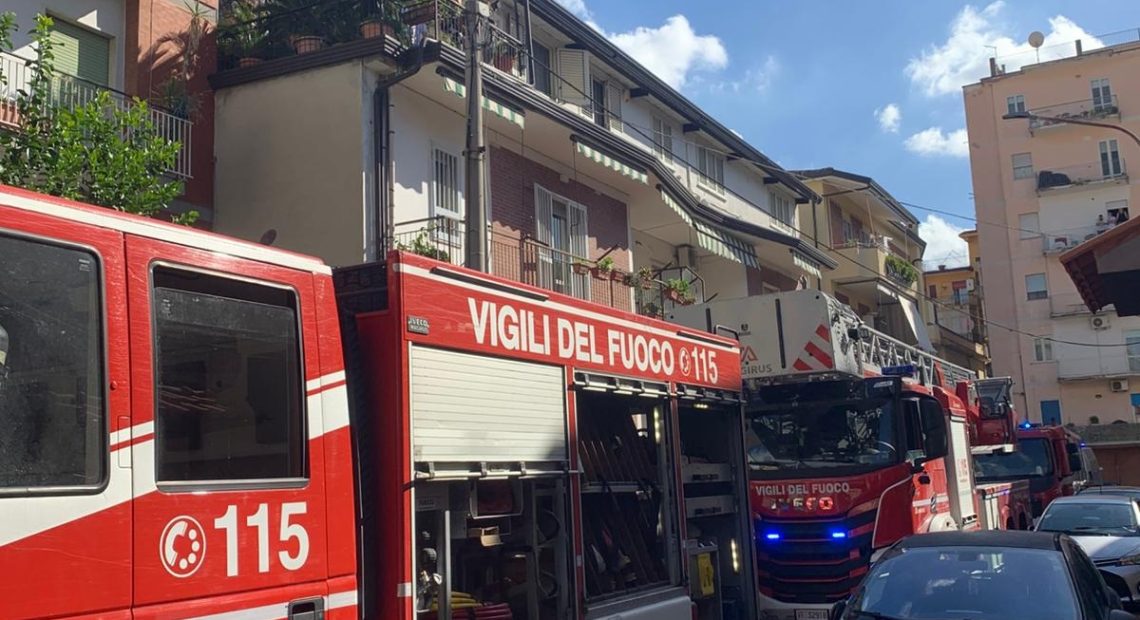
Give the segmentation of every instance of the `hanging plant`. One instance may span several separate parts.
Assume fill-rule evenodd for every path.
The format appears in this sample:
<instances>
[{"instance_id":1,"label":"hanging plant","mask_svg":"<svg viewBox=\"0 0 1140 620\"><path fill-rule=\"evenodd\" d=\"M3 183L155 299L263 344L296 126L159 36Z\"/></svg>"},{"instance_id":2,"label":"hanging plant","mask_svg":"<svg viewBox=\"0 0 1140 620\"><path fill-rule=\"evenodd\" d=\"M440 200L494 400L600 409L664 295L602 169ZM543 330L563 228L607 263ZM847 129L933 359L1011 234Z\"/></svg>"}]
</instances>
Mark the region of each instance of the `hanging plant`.
<instances>
[{"instance_id":1,"label":"hanging plant","mask_svg":"<svg viewBox=\"0 0 1140 620\"><path fill-rule=\"evenodd\" d=\"M904 285L909 286L917 280L919 274L917 268L905 260L889 253L885 258L885 268L888 276Z\"/></svg>"},{"instance_id":2,"label":"hanging plant","mask_svg":"<svg viewBox=\"0 0 1140 620\"><path fill-rule=\"evenodd\" d=\"M695 298L691 290L691 283L681 278L674 278L666 281L664 290L666 298L675 303L682 305L690 305L695 302Z\"/></svg>"},{"instance_id":3,"label":"hanging plant","mask_svg":"<svg viewBox=\"0 0 1140 620\"><path fill-rule=\"evenodd\" d=\"M606 256L599 260L593 270L595 277L601 279L609 279L614 269L614 262L612 257Z\"/></svg>"}]
</instances>

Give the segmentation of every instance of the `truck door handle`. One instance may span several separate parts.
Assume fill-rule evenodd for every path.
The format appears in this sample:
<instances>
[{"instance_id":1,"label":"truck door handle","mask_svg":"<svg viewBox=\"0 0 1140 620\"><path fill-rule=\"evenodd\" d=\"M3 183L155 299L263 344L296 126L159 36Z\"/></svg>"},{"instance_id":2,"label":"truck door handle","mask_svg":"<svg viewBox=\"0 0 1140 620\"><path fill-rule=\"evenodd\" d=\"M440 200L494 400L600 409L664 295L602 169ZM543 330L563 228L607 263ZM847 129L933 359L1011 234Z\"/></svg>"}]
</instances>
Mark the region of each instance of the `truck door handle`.
<instances>
[{"instance_id":1,"label":"truck door handle","mask_svg":"<svg viewBox=\"0 0 1140 620\"><path fill-rule=\"evenodd\" d=\"M324 620L325 614L325 603L322 597L300 600L289 602L287 620Z\"/></svg>"}]
</instances>

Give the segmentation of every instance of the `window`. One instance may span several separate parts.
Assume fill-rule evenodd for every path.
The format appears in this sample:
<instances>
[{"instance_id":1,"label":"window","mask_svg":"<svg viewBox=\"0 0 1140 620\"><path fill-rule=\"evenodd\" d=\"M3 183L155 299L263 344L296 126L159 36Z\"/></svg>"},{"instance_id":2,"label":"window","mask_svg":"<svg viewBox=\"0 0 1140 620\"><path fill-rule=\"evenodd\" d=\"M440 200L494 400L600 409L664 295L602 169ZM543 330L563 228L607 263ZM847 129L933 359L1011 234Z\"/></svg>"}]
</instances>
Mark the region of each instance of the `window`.
<instances>
[{"instance_id":1,"label":"window","mask_svg":"<svg viewBox=\"0 0 1140 620\"><path fill-rule=\"evenodd\" d=\"M1140 372L1140 331L1130 331L1125 333L1126 351L1130 372Z\"/></svg>"},{"instance_id":2,"label":"window","mask_svg":"<svg viewBox=\"0 0 1140 620\"><path fill-rule=\"evenodd\" d=\"M724 156L706 147L699 147L697 155L698 181L699 185L718 194L724 195L724 168L725 160Z\"/></svg>"},{"instance_id":3,"label":"window","mask_svg":"<svg viewBox=\"0 0 1140 620\"><path fill-rule=\"evenodd\" d=\"M606 101L606 89L604 81L596 79L592 81L592 88L591 97L593 104L593 118L595 123L603 127L607 125L605 105Z\"/></svg>"},{"instance_id":4,"label":"window","mask_svg":"<svg viewBox=\"0 0 1140 620\"><path fill-rule=\"evenodd\" d=\"M1019 153L1012 156L1013 175L1014 179L1020 179L1033 178L1034 173L1031 153Z\"/></svg>"},{"instance_id":5,"label":"window","mask_svg":"<svg viewBox=\"0 0 1140 620\"><path fill-rule=\"evenodd\" d=\"M969 301L969 291L965 280L961 280L952 282L952 303L959 305L967 305Z\"/></svg>"},{"instance_id":6,"label":"window","mask_svg":"<svg viewBox=\"0 0 1140 620\"><path fill-rule=\"evenodd\" d=\"M1034 338L1034 359L1038 362L1044 362L1053 361L1052 339L1047 338Z\"/></svg>"},{"instance_id":7,"label":"window","mask_svg":"<svg viewBox=\"0 0 1140 620\"><path fill-rule=\"evenodd\" d=\"M1106 618L1109 603L1105 591L1105 581L1093 563L1079 546L1070 540L1065 540L1064 544L1067 552L1073 558L1073 574L1080 603L1086 612L1086 617L1093 618Z\"/></svg>"},{"instance_id":8,"label":"window","mask_svg":"<svg viewBox=\"0 0 1140 620\"><path fill-rule=\"evenodd\" d=\"M769 196L772 206L772 213L775 219L782 224L794 228L795 224L795 208L792 200L780 194L770 191Z\"/></svg>"},{"instance_id":9,"label":"window","mask_svg":"<svg viewBox=\"0 0 1140 620\"><path fill-rule=\"evenodd\" d=\"M1025 280L1028 300L1035 300L1046 299L1048 296L1046 275L1043 273L1029 274L1025 276Z\"/></svg>"},{"instance_id":10,"label":"window","mask_svg":"<svg viewBox=\"0 0 1140 620\"><path fill-rule=\"evenodd\" d=\"M107 430L104 389L100 269L97 259L90 252L0 235L0 261L6 275L0 279L0 420L4 426L0 436L0 493L46 487L95 487L105 479Z\"/></svg>"},{"instance_id":11,"label":"window","mask_svg":"<svg viewBox=\"0 0 1140 620\"><path fill-rule=\"evenodd\" d=\"M1040 237L1039 213L1028 213L1026 214L1020 214L1018 219L1019 239L1030 239Z\"/></svg>"},{"instance_id":12,"label":"window","mask_svg":"<svg viewBox=\"0 0 1140 620\"><path fill-rule=\"evenodd\" d=\"M1118 149L1117 140L1112 139L1099 142L1100 159L1103 177L1113 177L1123 174L1123 168L1122 163Z\"/></svg>"},{"instance_id":13,"label":"window","mask_svg":"<svg viewBox=\"0 0 1140 620\"><path fill-rule=\"evenodd\" d=\"M1119 224L1128 221L1129 217L1128 200L1116 200L1106 202L1105 209L1108 216L1107 222L1111 224Z\"/></svg>"},{"instance_id":14,"label":"window","mask_svg":"<svg viewBox=\"0 0 1140 620\"><path fill-rule=\"evenodd\" d=\"M666 161L671 161L673 156L673 127L669 122L660 118L654 117L653 122L653 153L660 158Z\"/></svg>"},{"instance_id":15,"label":"window","mask_svg":"<svg viewBox=\"0 0 1140 620\"><path fill-rule=\"evenodd\" d=\"M97 32L54 18L49 38L54 45L55 65L57 71L108 87L110 78L110 39Z\"/></svg>"},{"instance_id":16,"label":"window","mask_svg":"<svg viewBox=\"0 0 1140 620\"><path fill-rule=\"evenodd\" d=\"M1025 100L1024 95L1015 95L1007 97L1007 113L1012 114L1022 113L1026 111Z\"/></svg>"},{"instance_id":17,"label":"window","mask_svg":"<svg viewBox=\"0 0 1140 620\"><path fill-rule=\"evenodd\" d=\"M460 186L460 164L458 156L438 148L432 148L433 174L431 190L431 217L437 217L441 216L456 219L463 219L463 201Z\"/></svg>"},{"instance_id":18,"label":"window","mask_svg":"<svg viewBox=\"0 0 1140 620\"><path fill-rule=\"evenodd\" d=\"M537 253L538 283L541 287L590 300L589 273L576 273L575 264L589 260L588 225L586 208L536 185L535 194Z\"/></svg>"},{"instance_id":19,"label":"window","mask_svg":"<svg viewBox=\"0 0 1140 620\"><path fill-rule=\"evenodd\" d=\"M295 295L288 290L194 273L162 269L154 272L156 395L156 479L161 482L187 482L297 479L307 476L305 430L298 312Z\"/></svg>"},{"instance_id":20,"label":"window","mask_svg":"<svg viewBox=\"0 0 1140 620\"><path fill-rule=\"evenodd\" d=\"M1092 79L1091 84L1092 95L1094 110L1098 112L1107 112L1113 105L1113 101L1110 84L1108 78Z\"/></svg>"},{"instance_id":21,"label":"window","mask_svg":"<svg viewBox=\"0 0 1140 620\"><path fill-rule=\"evenodd\" d=\"M532 42L533 50L534 78L534 84L535 88L553 98L554 94L552 80L552 68L551 63L552 55L550 49L535 41Z\"/></svg>"}]
</instances>

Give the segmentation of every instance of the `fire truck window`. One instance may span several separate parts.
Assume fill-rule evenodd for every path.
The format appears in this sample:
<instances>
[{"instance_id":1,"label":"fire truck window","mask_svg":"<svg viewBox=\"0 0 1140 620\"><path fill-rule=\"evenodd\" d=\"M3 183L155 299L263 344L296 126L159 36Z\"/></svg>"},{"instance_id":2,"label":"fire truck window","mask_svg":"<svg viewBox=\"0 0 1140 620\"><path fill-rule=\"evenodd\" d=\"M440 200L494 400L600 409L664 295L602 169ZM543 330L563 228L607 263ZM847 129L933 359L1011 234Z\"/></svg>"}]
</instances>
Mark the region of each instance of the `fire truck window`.
<instances>
[{"instance_id":1,"label":"fire truck window","mask_svg":"<svg viewBox=\"0 0 1140 620\"><path fill-rule=\"evenodd\" d=\"M99 262L90 252L0 235L0 262L6 274L0 278L0 426L0 492L49 487L93 487L103 482L105 473L107 428L105 420L101 300Z\"/></svg>"},{"instance_id":2,"label":"fire truck window","mask_svg":"<svg viewBox=\"0 0 1140 620\"><path fill-rule=\"evenodd\" d=\"M306 474L304 420L297 310L293 293L280 289L204 275L162 270L155 272L155 318L157 479L161 482L249 481L303 478Z\"/></svg>"}]
</instances>

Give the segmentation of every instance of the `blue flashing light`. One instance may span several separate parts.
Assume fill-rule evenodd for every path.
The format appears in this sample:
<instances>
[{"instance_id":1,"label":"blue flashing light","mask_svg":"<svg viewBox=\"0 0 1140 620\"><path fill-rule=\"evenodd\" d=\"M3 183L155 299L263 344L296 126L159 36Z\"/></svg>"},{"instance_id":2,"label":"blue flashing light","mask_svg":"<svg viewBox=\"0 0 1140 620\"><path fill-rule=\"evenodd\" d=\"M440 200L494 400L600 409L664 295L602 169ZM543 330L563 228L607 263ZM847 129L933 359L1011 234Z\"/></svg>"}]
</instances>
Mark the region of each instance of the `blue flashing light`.
<instances>
[{"instance_id":1,"label":"blue flashing light","mask_svg":"<svg viewBox=\"0 0 1140 620\"><path fill-rule=\"evenodd\" d=\"M765 538L770 541L776 541L780 540L781 536L778 532L769 532L765 534Z\"/></svg>"},{"instance_id":2,"label":"blue flashing light","mask_svg":"<svg viewBox=\"0 0 1140 620\"><path fill-rule=\"evenodd\" d=\"M1083 448L1087 447L1087 445L1084 441L1080 442L1080 447Z\"/></svg>"},{"instance_id":3,"label":"blue flashing light","mask_svg":"<svg viewBox=\"0 0 1140 620\"><path fill-rule=\"evenodd\" d=\"M881 368L881 374L888 376L898 376L913 377L917 371L915 364L907 364L905 365L889 366Z\"/></svg>"},{"instance_id":4,"label":"blue flashing light","mask_svg":"<svg viewBox=\"0 0 1140 620\"><path fill-rule=\"evenodd\" d=\"M1029 429L1032 428L1032 423L1028 421L1026 421L1021 424L1021 428L1025 429Z\"/></svg>"},{"instance_id":5,"label":"blue flashing light","mask_svg":"<svg viewBox=\"0 0 1140 620\"><path fill-rule=\"evenodd\" d=\"M843 531L832 531L830 534L831 538L839 540L847 538L847 532Z\"/></svg>"}]
</instances>

